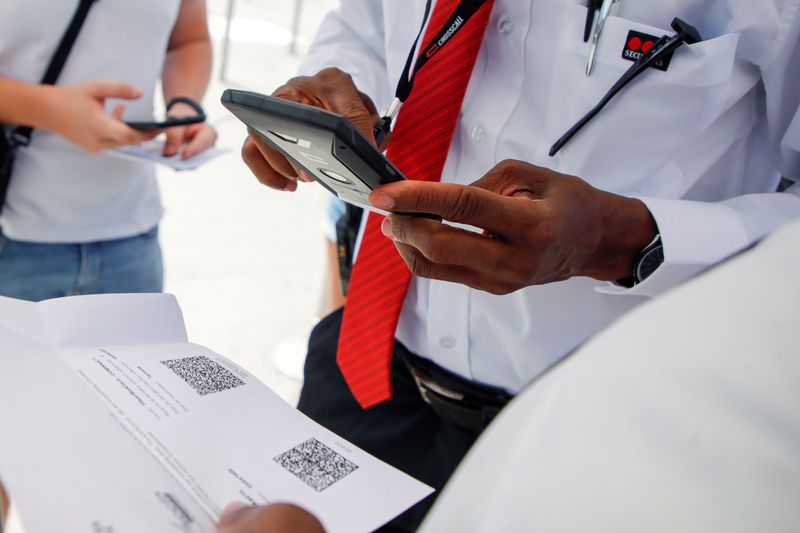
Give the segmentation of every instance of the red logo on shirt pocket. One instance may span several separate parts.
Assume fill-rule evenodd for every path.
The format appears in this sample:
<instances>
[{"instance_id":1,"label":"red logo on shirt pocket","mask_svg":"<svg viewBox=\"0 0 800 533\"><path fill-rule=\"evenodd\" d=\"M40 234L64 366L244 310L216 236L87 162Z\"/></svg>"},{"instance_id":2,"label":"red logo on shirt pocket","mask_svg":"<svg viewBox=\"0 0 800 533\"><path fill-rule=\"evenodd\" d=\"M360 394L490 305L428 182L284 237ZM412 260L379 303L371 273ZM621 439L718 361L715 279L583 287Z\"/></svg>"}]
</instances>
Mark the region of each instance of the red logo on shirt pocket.
<instances>
[{"instance_id":1,"label":"red logo on shirt pocket","mask_svg":"<svg viewBox=\"0 0 800 533\"><path fill-rule=\"evenodd\" d=\"M626 60L634 62L639 60L643 55L650 51L658 40L658 37L631 30L628 34L622 53L622 58ZM654 63L652 67L663 71L667 71L671 61L673 54L670 53L665 56Z\"/></svg>"}]
</instances>

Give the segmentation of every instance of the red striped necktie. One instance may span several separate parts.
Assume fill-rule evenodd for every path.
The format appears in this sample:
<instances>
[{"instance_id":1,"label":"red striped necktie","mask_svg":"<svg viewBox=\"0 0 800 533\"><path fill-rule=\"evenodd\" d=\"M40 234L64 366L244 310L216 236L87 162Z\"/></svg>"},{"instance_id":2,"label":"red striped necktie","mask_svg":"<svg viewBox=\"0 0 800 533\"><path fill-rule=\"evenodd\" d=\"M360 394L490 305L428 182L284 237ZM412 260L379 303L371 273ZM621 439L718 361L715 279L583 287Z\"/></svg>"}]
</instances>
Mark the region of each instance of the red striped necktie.
<instances>
[{"instance_id":1,"label":"red striped necktie","mask_svg":"<svg viewBox=\"0 0 800 533\"><path fill-rule=\"evenodd\" d=\"M365 231L351 277L338 344L337 362L355 399L365 409L391 398L391 363L396 327L411 278L411 273L392 242L383 235L380 228L383 217L375 213L369 213ZM409 179L432 181L440 180L468 84L490 16L493 1L488 1L416 75L413 92L401 109L387 156ZM434 8L423 43L429 43L442 28L458 6L460 0L439 0Z\"/></svg>"}]
</instances>

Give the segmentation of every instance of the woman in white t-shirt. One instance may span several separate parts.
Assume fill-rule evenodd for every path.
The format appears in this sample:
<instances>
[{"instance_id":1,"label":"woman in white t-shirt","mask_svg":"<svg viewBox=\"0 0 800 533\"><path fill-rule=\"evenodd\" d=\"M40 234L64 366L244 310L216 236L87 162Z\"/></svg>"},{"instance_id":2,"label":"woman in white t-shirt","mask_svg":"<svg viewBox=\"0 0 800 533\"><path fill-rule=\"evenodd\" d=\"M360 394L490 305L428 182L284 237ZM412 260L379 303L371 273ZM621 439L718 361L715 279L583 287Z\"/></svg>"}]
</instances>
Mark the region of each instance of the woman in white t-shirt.
<instances>
[{"instance_id":1,"label":"woman in white t-shirt","mask_svg":"<svg viewBox=\"0 0 800 533\"><path fill-rule=\"evenodd\" d=\"M78 0L55 2L48 0L3 0L0 10L0 122L8 133L13 125L27 125L35 128L30 146L19 149L5 203L0 214L0 294L34 301L73 294L116 292L157 292L162 289L163 275L157 229L162 210L153 165L117 158L106 150L149 140L158 133L144 133L130 128L121 120L152 120L156 84L161 78L165 102L179 96L201 101L207 86L211 68L211 46L207 27L205 0L99 0L93 5L55 87L38 84L78 4ZM168 129L165 153L188 157L213 146L217 134L208 124ZM170 109L169 116L193 115L197 112L181 102Z\"/></svg>"}]
</instances>

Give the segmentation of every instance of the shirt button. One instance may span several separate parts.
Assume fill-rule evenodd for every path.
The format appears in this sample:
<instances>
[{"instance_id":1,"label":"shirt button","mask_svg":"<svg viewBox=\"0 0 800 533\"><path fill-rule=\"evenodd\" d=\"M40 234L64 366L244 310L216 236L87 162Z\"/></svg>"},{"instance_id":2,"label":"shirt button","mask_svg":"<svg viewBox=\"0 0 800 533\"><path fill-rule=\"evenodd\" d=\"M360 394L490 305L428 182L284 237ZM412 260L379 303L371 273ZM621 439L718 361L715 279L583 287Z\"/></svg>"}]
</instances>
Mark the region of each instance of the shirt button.
<instances>
[{"instance_id":1,"label":"shirt button","mask_svg":"<svg viewBox=\"0 0 800 533\"><path fill-rule=\"evenodd\" d=\"M502 17L497 24L497 28L499 32L504 35L510 34L514 29L514 25L510 19L506 17Z\"/></svg>"},{"instance_id":2,"label":"shirt button","mask_svg":"<svg viewBox=\"0 0 800 533\"><path fill-rule=\"evenodd\" d=\"M470 137L476 142L480 142L485 139L486 134L484 129L479 126L473 126L470 131Z\"/></svg>"},{"instance_id":3,"label":"shirt button","mask_svg":"<svg viewBox=\"0 0 800 533\"><path fill-rule=\"evenodd\" d=\"M445 336L440 339L440 345L444 348L448 349L453 348L456 344L457 343L456 339L451 336Z\"/></svg>"}]
</instances>

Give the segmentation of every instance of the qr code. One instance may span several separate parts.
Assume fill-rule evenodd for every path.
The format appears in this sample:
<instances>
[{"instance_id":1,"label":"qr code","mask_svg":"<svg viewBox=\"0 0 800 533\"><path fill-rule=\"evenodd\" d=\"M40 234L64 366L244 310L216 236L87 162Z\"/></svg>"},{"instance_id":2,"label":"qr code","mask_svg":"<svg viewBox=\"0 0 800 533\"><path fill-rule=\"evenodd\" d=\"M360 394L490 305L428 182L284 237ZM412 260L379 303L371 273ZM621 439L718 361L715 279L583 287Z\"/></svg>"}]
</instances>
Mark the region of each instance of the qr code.
<instances>
[{"instance_id":1,"label":"qr code","mask_svg":"<svg viewBox=\"0 0 800 533\"><path fill-rule=\"evenodd\" d=\"M244 385L244 381L229 371L221 365L205 356L196 356L184 358L161 361L161 363L169 368L195 390L201 396L220 392Z\"/></svg>"},{"instance_id":2,"label":"qr code","mask_svg":"<svg viewBox=\"0 0 800 533\"><path fill-rule=\"evenodd\" d=\"M358 466L316 439L312 438L306 441L274 458L280 465L316 491L321 492L356 470Z\"/></svg>"}]
</instances>

